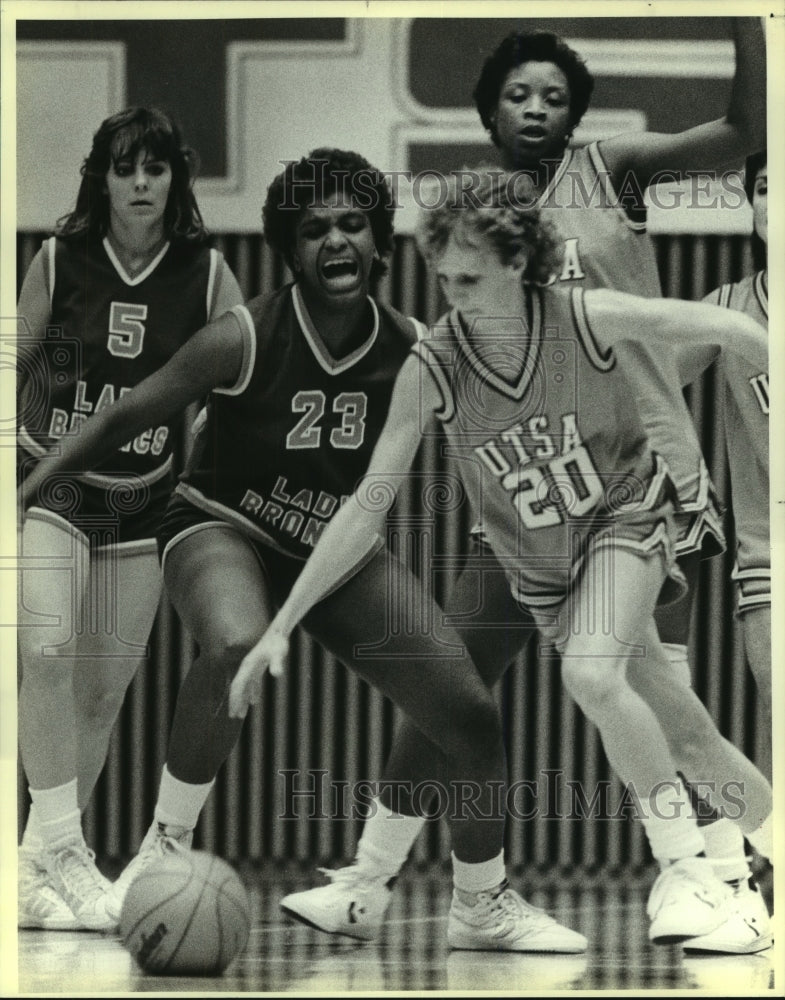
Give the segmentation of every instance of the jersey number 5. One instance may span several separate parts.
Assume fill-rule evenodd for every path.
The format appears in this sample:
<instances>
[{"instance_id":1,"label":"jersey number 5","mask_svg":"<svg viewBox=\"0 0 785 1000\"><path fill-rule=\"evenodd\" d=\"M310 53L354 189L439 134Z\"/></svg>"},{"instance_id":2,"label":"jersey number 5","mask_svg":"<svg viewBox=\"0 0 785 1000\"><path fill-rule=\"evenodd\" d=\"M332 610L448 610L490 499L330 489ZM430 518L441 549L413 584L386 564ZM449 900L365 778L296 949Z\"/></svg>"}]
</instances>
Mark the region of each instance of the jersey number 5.
<instances>
[{"instance_id":1,"label":"jersey number 5","mask_svg":"<svg viewBox=\"0 0 785 1000\"><path fill-rule=\"evenodd\" d=\"M148 308L146 304L126 303L113 301L110 306L108 349L112 355L127 358L136 358L142 351L145 332L144 320L146 319Z\"/></svg>"},{"instance_id":2,"label":"jersey number 5","mask_svg":"<svg viewBox=\"0 0 785 1000\"><path fill-rule=\"evenodd\" d=\"M317 424L324 415L326 404L326 395L320 390L300 390L292 399L292 412L303 412L302 417L288 435L286 440L287 448L294 450L319 448L321 441L322 428ZM330 431L330 443L333 447L341 449L357 449L362 445L364 438L367 398L364 393L352 392L344 392L335 397L332 407L333 413L342 414L342 423Z\"/></svg>"}]
</instances>

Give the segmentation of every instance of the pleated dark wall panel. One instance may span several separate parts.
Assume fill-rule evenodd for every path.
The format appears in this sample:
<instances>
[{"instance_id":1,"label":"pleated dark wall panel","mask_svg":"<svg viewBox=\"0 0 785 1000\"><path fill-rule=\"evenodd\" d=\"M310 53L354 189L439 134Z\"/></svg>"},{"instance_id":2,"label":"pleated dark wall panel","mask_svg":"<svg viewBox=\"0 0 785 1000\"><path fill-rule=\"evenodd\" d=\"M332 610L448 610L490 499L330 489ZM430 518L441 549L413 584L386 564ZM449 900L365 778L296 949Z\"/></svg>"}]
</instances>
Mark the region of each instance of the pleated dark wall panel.
<instances>
[{"instance_id":1,"label":"pleated dark wall panel","mask_svg":"<svg viewBox=\"0 0 785 1000\"><path fill-rule=\"evenodd\" d=\"M240 741L219 778L202 817L196 843L233 859L333 860L353 855L361 826L355 798L381 776L398 716L392 706L303 635L297 634L288 673L276 681L266 678L263 701L249 716ZM616 817L623 802L621 786L610 773L597 734L562 691L558 668L526 650L495 692L504 718L515 814L508 826L508 857L512 864L600 867L645 863L649 856L641 825ZM100 855L124 858L136 849L151 819L177 691L193 655L192 644L164 599L152 637L149 660L132 685L113 738L109 760L85 819L85 833ZM729 553L703 564L692 637L696 687L724 734L754 758L758 737L754 684L744 662L730 579L734 541L731 518L727 519ZM452 470L440 456L440 438L426 441L411 485L399 503L389 529L419 567L425 558L461 557L471 521L466 511L434 512L434 497L422 487ZM753 269L748 240L738 237L657 237L664 294L693 300ZM399 237L390 272L383 278L377 295L402 311L433 323L443 307L436 284L427 274L411 237ZM257 236L222 234L215 238L248 298L271 290L287 279L286 269ZM704 452L721 495L728 493L725 451L717 421L713 379L711 373L689 391L690 406L699 424ZM448 857L449 840L444 822L429 823L413 854L417 861ZM18 243L18 265L21 278L41 240L40 234L21 234ZM435 576L435 595L442 601L452 580L450 571ZM20 771L20 823L28 810Z\"/></svg>"}]
</instances>

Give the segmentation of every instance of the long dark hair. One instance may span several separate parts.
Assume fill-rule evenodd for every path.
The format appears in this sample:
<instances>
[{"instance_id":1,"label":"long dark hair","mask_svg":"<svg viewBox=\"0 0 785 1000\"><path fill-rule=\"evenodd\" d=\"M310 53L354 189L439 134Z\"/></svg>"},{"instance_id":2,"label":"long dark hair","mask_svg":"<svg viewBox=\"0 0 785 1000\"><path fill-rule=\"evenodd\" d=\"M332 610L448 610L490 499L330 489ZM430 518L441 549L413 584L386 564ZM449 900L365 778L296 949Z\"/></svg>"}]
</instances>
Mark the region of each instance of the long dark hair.
<instances>
[{"instance_id":1,"label":"long dark hair","mask_svg":"<svg viewBox=\"0 0 785 1000\"><path fill-rule=\"evenodd\" d=\"M58 220L55 229L56 235L63 238L74 238L82 236L103 237L109 228L110 209L105 180L111 166L125 160L134 160L140 151L155 159L166 161L171 167L172 181L163 221L164 230L168 237L197 242L206 240L207 234L192 188L196 167L196 154L184 143L178 126L166 113L154 108L132 107L106 118L94 135L92 148L81 167L82 178L74 210Z\"/></svg>"}]
</instances>

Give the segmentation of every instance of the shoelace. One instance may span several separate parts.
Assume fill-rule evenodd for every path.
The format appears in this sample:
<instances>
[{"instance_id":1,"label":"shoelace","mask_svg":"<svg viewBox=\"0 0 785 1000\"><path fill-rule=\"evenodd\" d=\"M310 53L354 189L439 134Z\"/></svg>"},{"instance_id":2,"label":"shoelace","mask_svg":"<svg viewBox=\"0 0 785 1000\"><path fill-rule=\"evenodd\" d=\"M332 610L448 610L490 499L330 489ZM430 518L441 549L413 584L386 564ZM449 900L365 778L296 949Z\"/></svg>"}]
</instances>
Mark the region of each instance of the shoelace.
<instances>
[{"instance_id":1,"label":"shoelace","mask_svg":"<svg viewBox=\"0 0 785 1000\"><path fill-rule=\"evenodd\" d=\"M68 892L84 900L102 895L102 890L97 873L93 867L95 855L93 851L88 848L66 847L56 854L56 867Z\"/></svg>"},{"instance_id":2,"label":"shoelace","mask_svg":"<svg viewBox=\"0 0 785 1000\"><path fill-rule=\"evenodd\" d=\"M520 929L520 920L526 921L527 926L526 931L542 931L556 922L544 911L515 895L508 889L487 901L487 914L489 918L501 916L501 924L500 931L497 936L502 937Z\"/></svg>"}]
</instances>

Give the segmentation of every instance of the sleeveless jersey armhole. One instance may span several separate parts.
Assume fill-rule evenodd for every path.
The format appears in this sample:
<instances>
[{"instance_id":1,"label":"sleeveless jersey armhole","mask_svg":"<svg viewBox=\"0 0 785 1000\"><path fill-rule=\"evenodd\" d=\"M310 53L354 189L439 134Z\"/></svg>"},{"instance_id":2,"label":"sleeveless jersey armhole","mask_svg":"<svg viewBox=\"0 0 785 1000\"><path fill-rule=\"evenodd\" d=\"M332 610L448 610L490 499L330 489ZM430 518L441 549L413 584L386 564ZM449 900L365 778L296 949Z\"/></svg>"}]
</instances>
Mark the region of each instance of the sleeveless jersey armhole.
<instances>
[{"instance_id":1,"label":"sleeveless jersey armhole","mask_svg":"<svg viewBox=\"0 0 785 1000\"><path fill-rule=\"evenodd\" d=\"M414 328L415 332L416 342L424 341L428 334L428 330L426 326L422 321L410 316L409 318Z\"/></svg>"},{"instance_id":2,"label":"sleeveless jersey armhole","mask_svg":"<svg viewBox=\"0 0 785 1000\"><path fill-rule=\"evenodd\" d=\"M624 221L626 226L635 232L646 233L647 225L645 218L639 221L632 219L621 204L610 174L599 147L599 141L596 141L585 147L594 171L602 187L604 196L609 204L617 212Z\"/></svg>"},{"instance_id":3,"label":"sleeveless jersey armhole","mask_svg":"<svg viewBox=\"0 0 785 1000\"><path fill-rule=\"evenodd\" d=\"M611 347L604 351L600 348L593 331L586 311L583 288L578 287L571 290L570 297L571 308L575 327L579 335L584 352L592 365L600 371L607 372L613 369L617 360Z\"/></svg>"},{"instance_id":4,"label":"sleeveless jersey armhole","mask_svg":"<svg viewBox=\"0 0 785 1000\"><path fill-rule=\"evenodd\" d=\"M425 340L420 340L412 347L412 352L417 356L432 378L439 391L441 399L441 407L435 411L435 415L441 422L445 423L454 417L455 410L455 404L448 377L435 353L429 346Z\"/></svg>"},{"instance_id":5,"label":"sleeveless jersey armhole","mask_svg":"<svg viewBox=\"0 0 785 1000\"><path fill-rule=\"evenodd\" d=\"M246 390L250 382L256 364L257 342L255 326L248 310L245 305L236 305L229 312L234 316L240 327L243 345L243 354L238 378L233 386L212 389L214 393L232 396L238 396Z\"/></svg>"}]
</instances>

